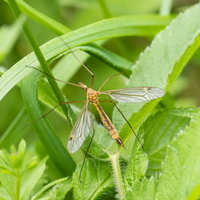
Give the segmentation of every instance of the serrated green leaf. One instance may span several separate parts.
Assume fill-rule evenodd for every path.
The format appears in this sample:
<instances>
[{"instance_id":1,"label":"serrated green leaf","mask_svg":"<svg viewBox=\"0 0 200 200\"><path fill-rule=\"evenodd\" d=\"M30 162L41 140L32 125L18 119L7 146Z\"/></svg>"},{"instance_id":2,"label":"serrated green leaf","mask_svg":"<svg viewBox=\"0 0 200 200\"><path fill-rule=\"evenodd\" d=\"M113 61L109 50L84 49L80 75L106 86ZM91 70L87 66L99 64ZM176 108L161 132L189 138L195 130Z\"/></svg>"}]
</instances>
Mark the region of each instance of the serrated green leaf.
<instances>
[{"instance_id":1,"label":"serrated green leaf","mask_svg":"<svg viewBox=\"0 0 200 200\"><path fill-rule=\"evenodd\" d=\"M88 153L94 157L105 160L109 158L108 152L106 152L106 150L110 145L110 140L112 140L110 136L105 128L105 127L94 122L95 132L92 142L90 146L89 151ZM91 141L91 139L93 132L91 131L89 136L83 144L83 149L86 151L88 148L88 146ZM117 150L117 146L116 144L116 148Z\"/></svg>"},{"instance_id":2,"label":"serrated green leaf","mask_svg":"<svg viewBox=\"0 0 200 200\"><path fill-rule=\"evenodd\" d=\"M190 136L194 139L192 135L198 135L198 130L192 130L193 134L187 130L194 124L198 124L199 122L195 120L198 118L200 111L198 108L190 108L184 109L180 108L178 109L163 109L155 115L149 117L145 123L140 129L139 134L144 135L144 149L148 156L149 160L149 164L147 169L147 158L144 157L145 153L138 148L138 144L133 146L133 151L127 166L124 179L125 183L125 195L127 199L137 199L144 200L153 199L170 199L177 194L177 196L173 199L179 199L178 195L184 195L189 187L191 193L197 185L198 187L200 171L198 170L199 160L196 155L198 151L196 148L196 153L194 153L185 149L190 148L183 139L179 142L179 137L185 136L185 140L192 144ZM177 176L181 179L179 183L177 183L175 170L187 169L177 160L172 160L175 155L185 157L185 162L190 163L190 159L196 156L196 166L197 170L194 170L194 176L190 183L187 186L188 175L193 173L187 172L179 172ZM175 151L174 143L176 143L183 148L179 153ZM194 169L195 169L195 164L194 166L191 161L190 169L187 166L188 170ZM181 182L185 182L185 187L179 187ZM166 160L172 161L166 166ZM168 149L170 149L171 155L168 154ZM171 186L176 185L176 190ZM186 200L186 196L181 198ZM188 139L186 139L186 132ZM190 153L193 155L187 155ZM190 195L189 191L187 195ZM166 197L162 198L162 197L166 195ZM177 192L179 189L179 194ZM170 195L165 192L170 193Z\"/></svg>"},{"instance_id":3,"label":"serrated green leaf","mask_svg":"<svg viewBox=\"0 0 200 200\"><path fill-rule=\"evenodd\" d=\"M125 193L125 199L128 200L153 200L155 199L156 189L156 181L154 177L152 177L149 179L145 178L141 181L138 180L134 182L133 187L127 186Z\"/></svg>"},{"instance_id":4,"label":"serrated green leaf","mask_svg":"<svg viewBox=\"0 0 200 200\"><path fill-rule=\"evenodd\" d=\"M132 186L136 180L142 180L145 176L148 165L148 157L146 153L145 153L141 147L141 146L137 141L137 144L133 146L133 147L130 158L128 162L128 164L126 168L126 173L125 171L124 179L126 186Z\"/></svg>"},{"instance_id":5,"label":"serrated green leaf","mask_svg":"<svg viewBox=\"0 0 200 200\"><path fill-rule=\"evenodd\" d=\"M133 73L128 84L128 87L149 86L158 87L166 91L168 90L180 73L199 46L200 40L200 4L197 4L179 15L178 17L174 19L168 27L156 36L151 45L142 53L133 69ZM157 99L145 104L126 104L120 105L120 109L124 115L128 118L134 129L138 130L137 129L140 125L146 118L155 106L159 101L161 99ZM121 132L121 136L124 141L129 140L133 133L124 121L122 121L122 117L114 111L113 116L113 120L119 130L123 126Z\"/></svg>"},{"instance_id":6,"label":"serrated green leaf","mask_svg":"<svg viewBox=\"0 0 200 200\"><path fill-rule=\"evenodd\" d=\"M200 172L199 168L200 164L200 156L199 152L200 140L200 129L199 125L200 121L200 114L196 115L191 121L190 125L184 130L186 131L181 131L175 140L169 145L168 145L165 159L162 165L162 173L160 176L160 181L159 185L157 189L158 193L157 192L156 198L158 199L162 198L163 200L168 199L172 200L179 199L186 199L200 183Z\"/></svg>"},{"instance_id":7,"label":"serrated green leaf","mask_svg":"<svg viewBox=\"0 0 200 200\"><path fill-rule=\"evenodd\" d=\"M111 177L110 166L109 162L104 162L93 159L88 158L85 163L81 176L80 177L80 172L81 164L79 164L73 176L74 187L73 192L74 190L74 199L97 199L101 195L105 195L104 197L105 197L111 193L113 193L113 181ZM81 178L82 184L80 181Z\"/></svg>"},{"instance_id":8,"label":"serrated green leaf","mask_svg":"<svg viewBox=\"0 0 200 200\"><path fill-rule=\"evenodd\" d=\"M127 165L124 177L124 183L125 190L124 188L125 199L130 200L128 199L141 200L147 200L154 199L155 193L156 180L155 177L151 177L149 180L145 177L146 171L148 167L148 157L146 153L143 150L139 142L136 142L136 143L133 147L130 158ZM142 136L141 132L143 132L142 127L140 130L140 135Z\"/></svg>"},{"instance_id":9,"label":"serrated green leaf","mask_svg":"<svg viewBox=\"0 0 200 200\"><path fill-rule=\"evenodd\" d=\"M174 140L181 131L185 130L185 128L189 125L192 118L197 115L197 113L199 109L191 108L184 109L180 108L181 109L166 109L162 110L154 115L155 116L150 116L146 122L143 126L144 132L145 132L144 137L144 147L145 151L148 155L149 159L149 165L147 173L147 176L151 176L154 174L158 173L161 169L161 163L164 161L166 153L166 149L169 144Z\"/></svg>"}]
</instances>

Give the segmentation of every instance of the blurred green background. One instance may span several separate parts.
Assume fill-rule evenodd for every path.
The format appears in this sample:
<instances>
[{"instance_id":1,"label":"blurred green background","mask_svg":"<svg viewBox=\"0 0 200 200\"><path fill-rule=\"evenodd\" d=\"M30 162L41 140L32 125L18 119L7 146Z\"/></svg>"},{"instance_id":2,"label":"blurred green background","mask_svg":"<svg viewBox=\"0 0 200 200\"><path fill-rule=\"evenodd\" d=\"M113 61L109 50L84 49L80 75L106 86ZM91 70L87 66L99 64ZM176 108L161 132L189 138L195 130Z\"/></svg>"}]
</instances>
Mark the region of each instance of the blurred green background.
<instances>
[{"instance_id":1,"label":"blurred green background","mask_svg":"<svg viewBox=\"0 0 200 200\"><path fill-rule=\"evenodd\" d=\"M165 1L157 0L125 0L121 1L117 0L109 0L105 1L109 13L102 12L101 1L89 0L33 0L35 1L28 0L27 3L32 7L66 26L70 29L73 30L105 18L125 15L146 14L165 14L161 8ZM176 81L170 91L172 106L200 106L200 51L198 50L180 76ZM0 66L0 75L33 50L31 48L22 32L15 30L12 35L6 39L0 37L1 46L7 45L10 41L10 47L4 56L1 55ZM138 37L126 37L118 40L114 39L108 41L103 47L124 57L134 63L137 59L139 55L151 42L152 38ZM0 137L7 130L15 118L24 108L24 106L19 87L17 86L12 89L0 103ZM94 88L98 88L109 75L118 73L110 68L95 57L90 57L85 64L95 75L95 83ZM30 19L26 19L30 28L39 45L43 44L57 36L56 34ZM66 144L71 127L69 126L67 121L60 117L54 112L48 116L62 141ZM0 1L0 35L14 24L15 18L8 5L5 1ZM22 127L19 130L30 144L36 144L32 141L37 141L37 136L33 126L30 126L23 131L23 127L30 122L29 118L24 112L20 126ZM171 14L176 14L199 1L192 0L176 0L172 2ZM84 92L78 88L74 89L71 85L63 89L70 101L85 100ZM92 77L82 68L72 77L70 82L77 83L81 81L89 85ZM105 90L109 89L124 88L126 80L122 77L117 77L114 81L110 81L103 89ZM109 116L112 116L112 106L102 104ZM50 109L44 106L44 112ZM54 61L51 66L53 67L57 61ZM81 108L82 105L76 105Z\"/></svg>"}]
</instances>

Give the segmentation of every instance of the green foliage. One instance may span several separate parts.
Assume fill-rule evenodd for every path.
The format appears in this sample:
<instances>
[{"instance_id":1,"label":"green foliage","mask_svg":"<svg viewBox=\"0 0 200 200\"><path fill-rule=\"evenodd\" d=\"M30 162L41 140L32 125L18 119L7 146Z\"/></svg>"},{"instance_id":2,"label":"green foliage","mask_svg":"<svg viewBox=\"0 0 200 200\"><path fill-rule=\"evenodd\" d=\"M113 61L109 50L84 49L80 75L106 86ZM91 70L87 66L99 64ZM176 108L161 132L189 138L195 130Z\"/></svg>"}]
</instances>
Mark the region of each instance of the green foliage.
<instances>
[{"instance_id":1,"label":"green foliage","mask_svg":"<svg viewBox=\"0 0 200 200\"><path fill-rule=\"evenodd\" d=\"M25 157L26 144L24 140L22 140L19 145L17 150L15 146L11 146L10 153L5 150L1 150L0 153L1 157L0 164L1 173L0 174L1 185L5 190L8 194L2 195L3 199L27 199L28 195L29 197L32 190L40 178L45 168L45 164L44 163L45 161L38 162L37 158L33 156L31 160L29 157Z\"/></svg>"},{"instance_id":2,"label":"green foliage","mask_svg":"<svg viewBox=\"0 0 200 200\"><path fill-rule=\"evenodd\" d=\"M168 93L188 62L198 50L200 42L200 4L196 4L177 16L171 21L172 16L148 15L120 15L93 23L89 22L72 31L67 27L39 12L21 0L8 0L10 7L18 17L21 12L59 36L50 39L39 48L30 30L29 23L16 19L16 27L10 27L15 33L7 47L3 49L2 60L10 50L19 32L19 24L24 24L23 30L35 52L27 55L17 62L0 77L0 99L4 99L16 85L20 88L24 104L32 122L43 116L40 102L47 106L49 110L60 102L67 101L78 101L76 92L68 90L69 96L65 97L62 91L66 84L58 82L60 89L55 81L47 76L48 80L41 78L42 74L27 66L37 67L41 66L44 72L51 74L48 64L61 57L52 70L55 77L65 81L73 82L74 74L83 69L70 53L69 46L83 63L90 57L82 52L75 52L81 50L93 55L107 64L104 72L102 64L96 65L97 60L91 71L99 73L103 82L109 75L109 67L114 71L122 72L127 69L123 75L127 82L127 87L149 86L158 87L164 90L168 94L162 99L156 99L146 103L131 104L119 103L118 107L133 127L143 145L144 151L132 131L118 111L114 109L112 116L112 120L125 144L126 150L119 146L112 140L103 126L94 121L95 135L82 169L83 155L81 150L74 155L69 154L65 147L66 141L59 134L62 128L55 128L54 120L62 121L65 115L70 125L74 124L80 109L71 104L57 109L52 121L43 118L33 123L37 134L37 139L28 137L33 133L23 132L19 129L27 124L27 117L22 110L2 135L0 141L0 147L7 149L11 146L10 154L7 150L0 150L0 199L73 199L96 199L155 199L197 199L200 195L199 191L200 179L200 157L198 151L200 144L200 109L193 107L175 108ZM138 57L134 50L141 52L141 48L132 47L124 51L122 41L118 37L133 36L151 37L157 34L150 45L140 55L135 65L124 55L129 54ZM101 1L102 10L106 16L112 16L104 1ZM108 48L110 40L114 42L109 46L119 47L121 51L118 55ZM167 13L171 5L171 0L167 5L163 3L161 13ZM122 87L120 78L119 83L110 81L112 89ZM27 137L28 149L24 140L20 142L17 149L12 143L17 144L22 137ZM86 150L91 138L91 133L84 143L82 149ZM64 127L64 134L68 136L72 127ZM129 13L131 3L127 0L127 5L123 3ZM82 12L79 19L83 19L86 13ZM31 152L31 146L36 147L36 151ZM95 1L89 6L94 9ZM5 33L1 32L3 38L7 38ZM77 7L76 1L70 3ZM78 6L85 6L84 1ZM45 166L49 169L44 174ZM78 82L82 78L79 73ZM47 163L46 155L50 156ZM101 80L94 85L100 85ZM99 16L97 11L95 18ZM105 47L101 47L104 43Z\"/></svg>"},{"instance_id":3,"label":"green foliage","mask_svg":"<svg viewBox=\"0 0 200 200\"><path fill-rule=\"evenodd\" d=\"M1 62L8 53L11 49L13 45L13 44L17 39L18 38L21 31L21 26L25 20L25 16L21 16L18 21L17 21L12 25L8 27L1 27L0 32L0 41L2 45L0 47L0 60Z\"/></svg>"},{"instance_id":4,"label":"green foliage","mask_svg":"<svg viewBox=\"0 0 200 200\"><path fill-rule=\"evenodd\" d=\"M39 161L38 158L33 156L30 160L31 155L27 155L26 150L26 144L24 140L22 140L19 145L17 150L14 145L11 146L10 153L5 150L0 150L0 168L1 174L0 172L1 188L1 199L7 199L5 200L12 199L30 199L30 197L34 195L33 200L38 198L41 192L38 192L35 196L34 194L35 192L34 187L38 184L40 179L45 169L45 163L47 159L43 159L42 161ZM43 188L42 192L55 185L59 188L53 192L55 193L50 195L64 198L66 192L67 178L63 178L51 183ZM58 194L62 191L62 195ZM61 183L66 183L62 186ZM70 184L68 187L70 188Z\"/></svg>"}]
</instances>

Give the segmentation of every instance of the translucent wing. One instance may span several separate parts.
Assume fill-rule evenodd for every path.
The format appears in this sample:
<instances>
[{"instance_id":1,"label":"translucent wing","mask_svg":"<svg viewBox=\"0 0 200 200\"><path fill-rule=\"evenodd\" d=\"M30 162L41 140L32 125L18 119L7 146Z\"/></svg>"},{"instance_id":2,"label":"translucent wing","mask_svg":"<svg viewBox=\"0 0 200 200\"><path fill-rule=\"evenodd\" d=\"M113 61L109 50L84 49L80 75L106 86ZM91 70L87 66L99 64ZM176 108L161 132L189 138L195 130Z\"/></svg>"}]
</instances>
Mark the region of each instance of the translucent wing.
<instances>
[{"instance_id":1,"label":"translucent wing","mask_svg":"<svg viewBox=\"0 0 200 200\"><path fill-rule=\"evenodd\" d=\"M143 102L162 97L164 95L164 91L162 89L154 87L137 87L133 88L127 88L115 90L103 91L99 93L104 94L105 94L109 95L112 99L119 102L130 103L139 102Z\"/></svg>"},{"instance_id":2,"label":"translucent wing","mask_svg":"<svg viewBox=\"0 0 200 200\"><path fill-rule=\"evenodd\" d=\"M79 115L74 125L70 134L70 136L68 142L68 148L69 152L73 153L77 151L81 146L87 137L90 131L91 123L91 114L88 109L88 101L84 106Z\"/></svg>"}]
</instances>

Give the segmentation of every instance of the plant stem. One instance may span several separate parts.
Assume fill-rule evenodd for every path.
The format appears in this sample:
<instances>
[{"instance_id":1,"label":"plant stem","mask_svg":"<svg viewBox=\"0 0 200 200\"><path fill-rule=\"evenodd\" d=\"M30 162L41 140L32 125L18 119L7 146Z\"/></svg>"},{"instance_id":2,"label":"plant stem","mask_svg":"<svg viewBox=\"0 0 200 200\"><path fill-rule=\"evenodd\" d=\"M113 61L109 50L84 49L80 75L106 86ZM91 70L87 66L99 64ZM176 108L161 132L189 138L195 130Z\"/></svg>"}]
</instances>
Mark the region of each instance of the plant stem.
<instances>
[{"instance_id":1,"label":"plant stem","mask_svg":"<svg viewBox=\"0 0 200 200\"><path fill-rule=\"evenodd\" d=\"M171 9L172 9L172 5L173 1L171 0L162 0L162 2L160 8L160 15L166 16L164 15L170 15Z\"/></svg>"},{"instance_id":2,"label":"plant stem","mask_svg":"<svg viewBox=\"0 0 200 200\"><path fill-rule=\"evenodd\" d=\"M124 197L124 189L122 183L122 178L121 171L119 163L119 154L113 154L115 155L111 155L110 157L112 165L114 175L116 183L117 190L119 195L119 199L123 199Z\"/></svg>"},{"instance_id":3,"label":"plant stem","mask_svg":"<svg viewBox=\"0 0 200 200\"><path fill-rule=\"evenodd\" d=\"M45 73L51 75L49 76L54 76L49 68L47 63L38 45L29 28L27 24L25 22L22 27L25 34L40 64L42 68ZM54 92L57 99L59 103L65 102L65 100L55 80L47 76L47 78ZM64 104L66 105L61 105L61 109L62 108L65 115L71 126L73 125L73 121L72 120L69 116L75 116L74 112L68 104ZM18 19L20 14L21 13L15 1L16 0L8 0L8 1L13 12Z\"/></svg>"},{"instance_id":4,"label":"plant stem","mask_svg":"<svg viewBox=\"0 0 200 200\"><path fill-rule=\"evenodd\" d=\"M112 17L111 13L110 13L108 8L104 0L100 0L98 1L101 7L103 13L105 17L105 18L109 18Z\"/></svg>"},{"instance_id":5,"label":"plant stem","mask_svg":"<svg viewBox=\"0 0 200 200\"><path fill-rule=\"evenodd\" d=\"M20 198L20 183L21 177L18 173L17 175L16 180L16 200L19 200Z\"/></svg>"}]
</instances>

